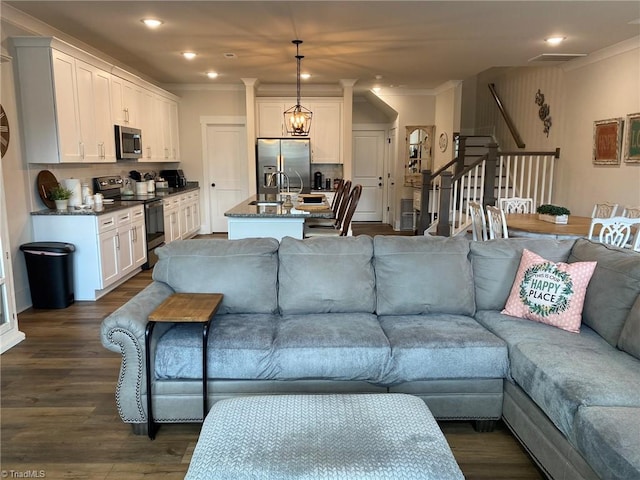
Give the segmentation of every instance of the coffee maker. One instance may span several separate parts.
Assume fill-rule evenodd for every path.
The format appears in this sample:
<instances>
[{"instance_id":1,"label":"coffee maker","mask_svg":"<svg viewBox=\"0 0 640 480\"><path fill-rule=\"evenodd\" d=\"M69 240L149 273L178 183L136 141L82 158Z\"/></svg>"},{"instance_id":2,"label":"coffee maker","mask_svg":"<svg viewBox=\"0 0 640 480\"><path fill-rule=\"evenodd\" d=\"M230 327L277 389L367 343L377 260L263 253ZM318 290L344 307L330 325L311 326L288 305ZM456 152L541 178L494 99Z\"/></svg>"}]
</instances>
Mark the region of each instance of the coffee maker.
<instances>
[{"instance_id":1,"label":"coffee maker","mask_svg":"<svg viewBox=\"0 0 640 480\"><path fill-rule=\"evenodd\" d=\"M320 171L315 171L313 179L314 177L313 188L315 190L322 190L324 186L323 183L323 175Z\"/></svg>"}]
</instances>

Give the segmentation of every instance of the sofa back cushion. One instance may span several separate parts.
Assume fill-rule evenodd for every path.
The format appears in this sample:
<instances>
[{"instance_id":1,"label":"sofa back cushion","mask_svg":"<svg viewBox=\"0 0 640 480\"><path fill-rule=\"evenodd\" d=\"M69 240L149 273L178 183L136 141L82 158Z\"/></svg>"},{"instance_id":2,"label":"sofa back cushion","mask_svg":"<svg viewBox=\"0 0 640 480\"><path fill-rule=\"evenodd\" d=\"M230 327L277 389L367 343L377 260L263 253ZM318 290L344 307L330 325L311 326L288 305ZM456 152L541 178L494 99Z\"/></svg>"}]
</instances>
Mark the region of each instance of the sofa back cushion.
<instances>
[{"instance_id":1,"label":"sofa back cushion","mask_svg":"<svg viewBox=\"0 0 640 480\"><path fill-rule=\"evenodd\" d=\"M567 262L574 240L561 240L538 238L514 238L510 239L499 239L482 242L471 242L470 255L474 277L476 306L478 310L500 310L504 308L517 272L523 252L525 248L552 262Z\"/></svg>"},{"instance_id":2,"label":"sofa back cushion","mask_svg":"<svg viewBox=\"0 0 640 480\"><path fill-rule=\"evenodd\" d=\"M605 340L613 346L617 346L622 329L633 305L640 293L640 253L630 250L622 249L584 239L578 239L571 252L568 262L596 261L597 265L586 293L583 311L583 322L600 334Z\"/></svg>"},{"instance_id":3,"label":"sofa back cushion","mask_svg":"<svg viewBox=\"0 0 640 480\"><path fill-rule=\"evenodd\" d=\"M640 359L640 296L638 296L626 320L618 341L618 347L622 350L632 355L636 358Z\"/></svg>"},{"instance_id":4,"label":"sofa back cushion","mask_svg":"<svg viewBox=\"0 0 640 480\"><path fill-rule=\"evenodd\" d=\"M215 239L195 239L173 242L155 250L160 259L153 269L153 279L164 282L180 293L223 293L224 297L218 313L277 313L277 299L278 241L272 238L258 238L237 240Z\"/></svg>"},{"instance_id":5,"label":"sofa back cushion","mask_svg":"<svg viewBox=\"0 0 640 480\"><path fill-rule=\"evenodd\" d=\"M278 300L279 307L282 314L336 313L373 313L375 308L375 277L372 264L373 244L371 237L365 236L355 237L317 237L300 240L285 236L281 241L279 251L279 266L278 279L279 283Z\"/></svg>"},{"instance_id":6,"label":"sofa back cushion","mask_svg":"<svg viewBox=\"0 0 640 480\"><path fill-rule=\"evenodd\" d=\"M465 239L424 236L375 236L374 241L374 257L377 297L377 315L401 315L439 313L473 315L475 310L472 269L468 260L469 242Z\"/></svg>"}]
</instances>

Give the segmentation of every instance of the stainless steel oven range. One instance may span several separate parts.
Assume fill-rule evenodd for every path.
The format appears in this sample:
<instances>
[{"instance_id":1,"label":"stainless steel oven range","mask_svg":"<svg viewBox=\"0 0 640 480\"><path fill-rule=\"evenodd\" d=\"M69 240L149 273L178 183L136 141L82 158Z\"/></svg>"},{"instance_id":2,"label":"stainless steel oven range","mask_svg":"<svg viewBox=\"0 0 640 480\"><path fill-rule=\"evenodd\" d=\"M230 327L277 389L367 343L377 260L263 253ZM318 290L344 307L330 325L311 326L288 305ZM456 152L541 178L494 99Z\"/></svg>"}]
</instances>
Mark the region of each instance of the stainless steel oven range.
<instances>
[{"instance_id":1,"label":"stainless steel oven range","mask_svg":"<svg viewBox=\"0 0 640 480\"><path fill-rule=\"evenodd\" d=\"M122 176L116 175L110 176L97 177L93 179L94 189L95 193L102 193L105 199L112 199L127 204L143 203L145 210L145 221L147 252L147 262L141 266L144 269L150 269L157 261L157 257L154 252L154 249L164 244L165 238L163 204L163 199L152 194L140 195L122 195L121 191L123 184Z\"/></svg>"}]
</instances>

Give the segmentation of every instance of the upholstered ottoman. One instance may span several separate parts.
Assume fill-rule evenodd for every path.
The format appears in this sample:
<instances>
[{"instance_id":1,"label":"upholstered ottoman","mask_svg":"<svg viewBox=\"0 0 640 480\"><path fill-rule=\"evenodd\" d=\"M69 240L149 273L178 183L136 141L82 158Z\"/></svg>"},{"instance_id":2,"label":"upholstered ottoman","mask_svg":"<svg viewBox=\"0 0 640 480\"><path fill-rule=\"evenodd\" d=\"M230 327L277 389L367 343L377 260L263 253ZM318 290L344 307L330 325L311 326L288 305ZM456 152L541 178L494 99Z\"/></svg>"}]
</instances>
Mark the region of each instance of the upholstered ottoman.
<instances>
[{"instance_id":1,"label":"upholstered ottoman","mask_svg":"<svg viewBox=\"0 0 640 480\"><path fill-rule=\"evenodd\" d=\"M280 395L236 398L219 401L211 409L205 421L186 476L189 480L204 479L400 479L405 478L443 480L464 478L440 429L424 402L419 398L403 394L362 394L358 395Z\"/></svg>"}]
</instances>

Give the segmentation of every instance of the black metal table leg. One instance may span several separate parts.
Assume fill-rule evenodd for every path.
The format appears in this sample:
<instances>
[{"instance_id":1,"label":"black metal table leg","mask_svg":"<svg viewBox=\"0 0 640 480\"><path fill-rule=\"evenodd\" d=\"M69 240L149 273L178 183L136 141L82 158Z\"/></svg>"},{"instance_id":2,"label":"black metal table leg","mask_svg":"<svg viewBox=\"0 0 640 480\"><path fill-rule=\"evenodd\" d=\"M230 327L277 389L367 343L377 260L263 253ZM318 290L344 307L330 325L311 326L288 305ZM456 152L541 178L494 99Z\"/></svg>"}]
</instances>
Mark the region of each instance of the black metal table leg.
<instances>
[{"instance_id":1,"label":"black metal table leg","mask_svg":"<svg viewBox=\"0 0 640 480\"><path fill-rule=\"evenodd\" d=\"M147 405L147 417L148 435L151 440L155 439L156 427L153 417L152 404L152 392L151 369L151 357L150 346L152 333L155 325L155 321L148 321L145 330L145 352L146 374Z\"/></svg>"},{"instance_id":2,"label":"black metal table leg","mask_svg":"<svg viewBox=\"0 0 640 480\"><path fill-rule=\"evenodd\" d=\"M204 421L208 412L208 371L207 367L208 337L209 330L211 319L209 319L203 326L203 388L202 386L203 394L203 416L202 418L204 423Z\"/></svg>"}]
</instances>

